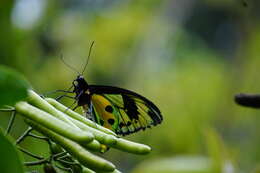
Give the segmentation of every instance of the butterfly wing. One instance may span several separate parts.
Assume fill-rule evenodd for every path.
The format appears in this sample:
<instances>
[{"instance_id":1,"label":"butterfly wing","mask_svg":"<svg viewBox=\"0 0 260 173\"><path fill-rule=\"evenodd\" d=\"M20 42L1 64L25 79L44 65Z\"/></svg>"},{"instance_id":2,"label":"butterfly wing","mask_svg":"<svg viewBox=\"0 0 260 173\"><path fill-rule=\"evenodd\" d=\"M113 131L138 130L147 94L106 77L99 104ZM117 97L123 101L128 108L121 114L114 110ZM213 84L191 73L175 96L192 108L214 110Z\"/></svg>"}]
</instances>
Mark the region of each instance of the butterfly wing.
<instances>
[{"instance_id":1,"label":"butterfly wing","mask_svg":"<svg viewBox=\"0 0 260 173\"><path fill-rule=\"evenodd\" d=\"M94 112L93 110L95 120L98 124L102 125L116 132L117 134L126 135L136 132L140 130L144 130L151 127L161 123L163 119L160 111L151 101L140 95L134 92L124 89L116 87L95 85L90 85L89 88L90 93L92 94L91 99L93 106Z\"/></svg>"},{"instance_id":2,"label":"butterfly wing","mask_svg":"<svg viewBox=\"0 0 260 173\"><path fill-rule=\"evenodd\" d=\"M118 128L119 120L119 115L117 111L111 102L103 96L102 95L94 94L91 96L92 110L93 110L92 113L93 113L95 122L105 127L114 131Z\"/></svg>"}]
</instances>

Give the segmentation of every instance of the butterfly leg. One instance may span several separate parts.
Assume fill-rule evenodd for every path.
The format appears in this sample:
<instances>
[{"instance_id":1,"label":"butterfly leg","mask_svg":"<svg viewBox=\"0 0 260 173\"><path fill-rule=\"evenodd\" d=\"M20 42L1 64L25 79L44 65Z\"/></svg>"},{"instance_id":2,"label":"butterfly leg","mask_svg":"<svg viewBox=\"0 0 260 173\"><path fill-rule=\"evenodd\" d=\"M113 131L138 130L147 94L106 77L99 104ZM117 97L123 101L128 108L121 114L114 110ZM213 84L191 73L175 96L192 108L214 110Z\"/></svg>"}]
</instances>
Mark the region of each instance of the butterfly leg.
<instances>
[{"instance_id":1,"label":"butterfly leg","mask_svg":"<svg viewBox=\"0 0 260 173\"><path fill-rule=\"evenodd\" d=\"M69 91L73 88L73 85L71 86L66 90L59 90L61 89L57 90L51 91L43 94L44 96L52 94L59 92L68 93L75 93L73 91Z\"/></svg>"},{"instance_id":2,"label":"butterfly leg","mask_svg":"<svg viewBox=\"0 0 260 173\"><path fill-rule=\"evenodd\" d=\"M73 99L75 99L75 97L66 95L62 95L54 99L58 101L65 97Z\"/></svg>"},{"instance_id":3,"label":"butterfly leg","mask_svg":"<svg viewBox=\"0 0 260 173\"><path fill-rule=\"evenodd\" d=\"M63 93L61 92L66 93L75 93L73 91L65 90L54 90L56 91L51 91L43 94L43 95L47 95L54 94L59 92Z\"/></svg>"}]
</instances>

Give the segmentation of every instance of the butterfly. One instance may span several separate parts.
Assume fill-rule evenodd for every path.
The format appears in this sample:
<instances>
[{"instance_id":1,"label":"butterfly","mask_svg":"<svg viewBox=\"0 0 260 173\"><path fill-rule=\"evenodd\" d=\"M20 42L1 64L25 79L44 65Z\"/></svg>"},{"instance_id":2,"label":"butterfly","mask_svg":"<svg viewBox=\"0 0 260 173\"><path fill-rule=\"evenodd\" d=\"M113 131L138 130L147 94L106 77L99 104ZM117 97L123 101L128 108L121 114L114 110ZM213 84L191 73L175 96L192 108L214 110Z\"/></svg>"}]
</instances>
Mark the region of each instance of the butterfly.
<instances>
[{"instance_id":1,"label":"butterfly","mask_svg":"<svg viewBox=\"0 0 260 173\"><path fill-rule=\"evenodd\" d=\"M134 133L147 128L151 128L151 126L155 126L161 123L163 119L162 115L158 107L152 102L146 98L135 92L125 89L113 86L97 85L89 85L85 79L82 74L86 67L87 62L84 68L82 73L79 73L76 79L72 83L72 91L69 92L75 94L74 98L77 104L77 105L74 109L78 107L82 107L86 116L98 124L107 128L113 131L117 134L122 135L126 135ZM92 42L89 53L90 52L94 42Z\"/></svg>"}]
</instances>

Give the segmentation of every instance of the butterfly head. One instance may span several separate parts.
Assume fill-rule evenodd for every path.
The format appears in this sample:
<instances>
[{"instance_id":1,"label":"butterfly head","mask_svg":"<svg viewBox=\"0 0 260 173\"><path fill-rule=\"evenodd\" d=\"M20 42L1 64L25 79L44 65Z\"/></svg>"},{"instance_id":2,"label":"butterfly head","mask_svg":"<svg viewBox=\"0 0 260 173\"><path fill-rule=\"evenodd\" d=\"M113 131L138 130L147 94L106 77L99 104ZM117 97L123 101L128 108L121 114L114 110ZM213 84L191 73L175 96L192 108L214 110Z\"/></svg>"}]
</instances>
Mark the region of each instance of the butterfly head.
<instances>
[{"instance_id":1,"label":"butterfly head","mask_svg":"<svg viewBox=\"0 0 260 173\"><path fill-rule=\"evenodd\" d=\"M78 75L77 77L73 82L74 89L73 92L77 93L75 94L80 94L81 92L85 92L88 88L88 84L82 75Z\"/></svg>"}]
</instances>

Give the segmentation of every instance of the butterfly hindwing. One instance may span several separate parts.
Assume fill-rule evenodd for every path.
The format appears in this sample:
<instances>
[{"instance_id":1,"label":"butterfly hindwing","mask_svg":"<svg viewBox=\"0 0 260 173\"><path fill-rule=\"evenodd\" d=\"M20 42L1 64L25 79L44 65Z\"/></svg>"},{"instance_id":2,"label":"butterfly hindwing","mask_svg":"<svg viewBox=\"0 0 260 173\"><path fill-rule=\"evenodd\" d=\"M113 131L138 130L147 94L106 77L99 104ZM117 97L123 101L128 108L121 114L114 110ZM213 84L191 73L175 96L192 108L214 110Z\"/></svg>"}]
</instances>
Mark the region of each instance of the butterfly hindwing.
<instances>
[{"instance_id":1,"label":"butterfly hindwing","mask_svg":"<svg viewBox=\"0 0 260 173\"><path fill-rule=\"evenodd\" d=\"M105 127L114 131L118 128L119 120L119 114L111 102L101 95L94 94L91 96L91 100L93 107L94 118L97 123Z\"/></svg>"},{"instance_id":2,"label":"butterfly hindwing","mask_svg":"<svg viewBox=\"0 0 260 173\"><path fill-rule=\"evenodd\" d=\"M149 128L153 125L154 126L162 122L162 117L160 112L158 108L150 101L142 96L134 92L120 88L114 87L105 86L91 85L90 88L90 93L92 93L91 101L93 105L96 122L108 128L114 130L118 134L125 135ZM108 121L112 119L114 120L115 124L111 125ZM109 111L112 107L113 112Z\"/></svg>"}]
</instances>

